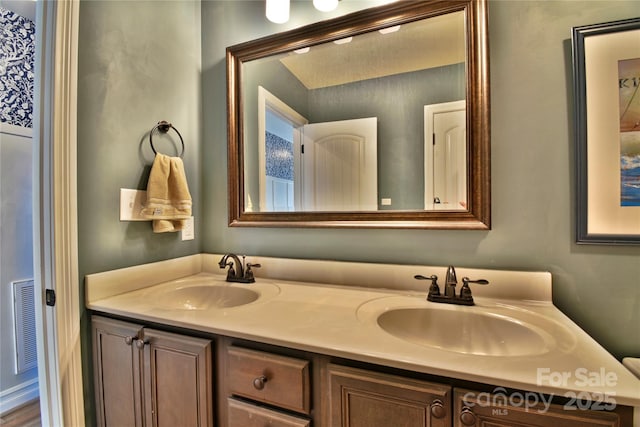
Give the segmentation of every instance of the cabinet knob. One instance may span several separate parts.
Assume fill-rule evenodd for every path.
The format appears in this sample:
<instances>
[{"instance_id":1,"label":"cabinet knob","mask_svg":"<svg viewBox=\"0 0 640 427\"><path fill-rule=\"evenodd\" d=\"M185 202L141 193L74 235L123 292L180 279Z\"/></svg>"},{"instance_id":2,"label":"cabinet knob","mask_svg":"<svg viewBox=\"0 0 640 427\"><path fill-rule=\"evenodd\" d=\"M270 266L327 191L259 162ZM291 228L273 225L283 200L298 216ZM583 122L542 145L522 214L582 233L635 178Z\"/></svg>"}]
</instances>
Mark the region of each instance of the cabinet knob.
<instances>
[{"instance_id":1,"label":"cabinet knob","mask_svg":"<svg viewBox=\"0 0 640 427\"><path fill-rule=\"evenodd\" d=\"M262 375L263 376L258 377L253 380L253 384L254 388L258 390L262 390L264 388L265 384L267 381L268 380L266 376Z\"/></svg>"},{"instance_id":2,"label":"cabinet knob","mask_svg":"<svg viewBox=\"0 0 640 427\"><path fill-rule=\"evenodd\" d=\"M139 339L137 340L136 341L136 347L139 349L143 349L145 345L149 344L149 341L147 340Z\"/></svg>"},{"instance_id":3,"label":"cabinet knob","mask_svg":"<svg viewBox=\"0 0 640 427\"><path fill-rule=\"evenodd\" d=\"M127 336L124 339L125 343L128 345L132 345L134 339L138 338L137 337Z\"/></svg>"},{"instance_id":4,"label":"cabinet knob","mask_svg":"<svg viewBox=\"0 0 640 427\"><path fill-rule=\"evenodd\" d=\"M438 400L434 400L431 405L430 411L431 411L432 416L439 419L445 417L446 413L446 409L445 409L442 401Z\"/></svg>"},{"instance_id":5,"label":"cabinet knob","mask_svg":"<svg viewBox=\"0 0 640 427\"><path fill-rule=\"evenodd\" d=\"M462 410L460 416L460 420L464 426L474 426L476 422L476 417L475 415L470 408L465 406Z\"/></svg>"}]
</instances>

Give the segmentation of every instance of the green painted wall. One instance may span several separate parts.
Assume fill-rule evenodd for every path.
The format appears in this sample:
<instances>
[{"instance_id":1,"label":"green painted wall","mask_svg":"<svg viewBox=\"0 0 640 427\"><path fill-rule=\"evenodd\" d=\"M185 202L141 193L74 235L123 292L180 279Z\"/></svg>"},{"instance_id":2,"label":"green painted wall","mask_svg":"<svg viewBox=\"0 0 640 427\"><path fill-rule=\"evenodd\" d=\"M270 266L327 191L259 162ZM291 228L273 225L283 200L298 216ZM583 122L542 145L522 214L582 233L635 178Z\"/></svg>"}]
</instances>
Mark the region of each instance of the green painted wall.
<instances>
[{"instance_id":1,"label":"green painted wall","mask_svg":"<svg viewBox=\"0 0 640 427\"><path fill-rule=\"evenodd\" d=\"M226 171L225 47L324 18L299 2L292 2L292 22L279 26L265 21L262 2L202 2L203 166L202 170L204 211L207 218L201 233L203 252L235 252L267 256L463 266L523 270L546 270L553 274L554 303L617 357L640 354L640 247L579 246L574 243L574 187L573 108L570 27L638 16L638 1L491 1L489 5L490 56L492 121L492 205L493 227L491 231L279 229L227 228ZM344 0L339 7L364 3Z\"/></svg>"},{"instance_id":2,"label":"green painted wall","mask_svg":"<svg viewBox=\"0 0 640 427\"><path fill-rule=\"evenodd\" d=\"M78 227L79 271L81 279L87 274L188 255L201 252L203 234L199 232L202 218L201 185L201 93L200 2L191 1L83 1L80 5L78 84ZM145 189L154 155L150 147L148 133L160 120L171 121L183 136L185 144L184 162L196 220L196 240L182 242L179 233L153 234L150 222L119 222L119 188ZM91 341L86 312L82 312L83 360L87 425L94 425ZM179 139L172 141L154 133L154 144L157 150L174 156ZM85 297L81 287L81 301Z\"/></svg>"},{"instance_id":3,"label":"green painted wall","mask_svg":"<svg viewBox=\"0 0 640 427\"><path fill-rule=\"evenodd\" d=\"M263 1L114 1L82 0L80 10L78 86L78 189L79 267L81 275L202 252L235 252L255 255L374 262L460 266L523 270L545 270L553 272L555 304L617 357L640 354L640 247L578 246L574 244L574 200L575 196L570 29L575 26L638 16L638 1L489 1L492 115L492 193L493 231L278 229L227 228L226 125L226 88L225 47L332 16L312 11L307 2L292 1L292 20L281 26L265 21ZM185 137L185 162L196 215L196 241L182 242L177 234L153 235L149 223L119 223L119 188L144 188L152 157L147 132L160 120L171 120ZM84 344L86 395L89 420L93 400L90 376L90 358L85 318ZM374 2L343 0L339 6L343 12L365 7Z\"/></svg>"},{"instance_id":4,"label":"green painted wall","mask_svg":"<svg viewBox=\"0 0 640 427\"><path fill-rule=\"evenodd\" d=\"M203 218L200 196L201 106L200 3L191 1L82 1L80 10L79 62L78 69L78 184L80 269L81 275L127 266L198 253L201 247L201 234L197 232L195 240L182 242L179 233L153 234L150 222L119 222L119 188L145 189L154 155L149 142L149 131L161 120L172 122L182 135L185 145L184 161L187 178L192 198L197 231ZM180 147L179 137L171 130L166 136L154 132L154 145L159 152L175 156Z\"/></svg>"}]
</instances>

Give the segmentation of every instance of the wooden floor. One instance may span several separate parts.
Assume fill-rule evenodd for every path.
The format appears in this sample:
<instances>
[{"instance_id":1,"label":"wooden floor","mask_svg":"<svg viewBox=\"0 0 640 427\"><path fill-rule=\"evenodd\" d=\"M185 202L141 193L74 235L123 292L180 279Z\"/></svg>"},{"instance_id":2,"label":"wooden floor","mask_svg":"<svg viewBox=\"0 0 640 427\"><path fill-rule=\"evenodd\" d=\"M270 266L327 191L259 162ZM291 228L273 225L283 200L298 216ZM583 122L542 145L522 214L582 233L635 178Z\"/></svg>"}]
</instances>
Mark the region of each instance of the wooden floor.
<instances>
[{"instance_id":1,"label":"wooden floor","mask_svg":"<svg viewBox=\"0 0 640 427\"><path fill-rule=\"evenodd\" d=\"M0 426L5 427L41 427L40 412L39 399L36 399L17 408L7 413L0 416Z\"/></svg>"}]
</instances>

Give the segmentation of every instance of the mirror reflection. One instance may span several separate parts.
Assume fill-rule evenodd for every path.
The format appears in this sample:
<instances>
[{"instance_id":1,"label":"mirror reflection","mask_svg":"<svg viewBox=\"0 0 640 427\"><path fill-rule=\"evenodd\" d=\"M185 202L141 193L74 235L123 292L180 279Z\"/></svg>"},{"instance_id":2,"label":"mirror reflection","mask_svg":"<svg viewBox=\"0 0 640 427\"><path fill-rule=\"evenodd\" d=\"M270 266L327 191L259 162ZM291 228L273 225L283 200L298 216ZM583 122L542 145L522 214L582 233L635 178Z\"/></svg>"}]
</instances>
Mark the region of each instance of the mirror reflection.
<instances>
[{"instance_id":1,"label":"mirror reflection","mask_svg":"<svg viewBox=\"0 0 640 427\"><path fill-rule=\"evenodd\" d=\"M227 47L228 167L229 223L231 227L323 227L459 229L489 230L490 226L490 111L487 0L426 1L398 1Z\"/></svg>"},{"instance_id":2,"label":"mirror reflection","mask_svg":"<svg viewBox=\"0 0 640 427\"><path fill-rule=\"evenodd\" d=\"M242 116L244 145L244 211L249 212L348 212L391 210L422 210L467 211L469 182L466 98L468 75L464 10L383 28L369 32L242 62L241 69Z\"/></svg>"}]
</instances>

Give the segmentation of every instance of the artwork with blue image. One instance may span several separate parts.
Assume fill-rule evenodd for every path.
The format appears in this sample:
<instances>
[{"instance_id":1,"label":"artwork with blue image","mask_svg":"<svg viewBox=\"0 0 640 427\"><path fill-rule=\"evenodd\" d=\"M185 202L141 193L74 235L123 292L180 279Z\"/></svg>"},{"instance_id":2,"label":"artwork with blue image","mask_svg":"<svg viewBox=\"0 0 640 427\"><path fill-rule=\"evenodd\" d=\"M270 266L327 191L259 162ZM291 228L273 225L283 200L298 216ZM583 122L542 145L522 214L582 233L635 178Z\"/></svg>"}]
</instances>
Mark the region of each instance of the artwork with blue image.
<instances>
[{"instance_id":1,"label":"artwork with blue image","mask_svg":"<svg viewBox=\"0 0 640 427\"><path fill-rule=\"evenodd\" d=\"M618 66L620 110L620 159L621 181L621 206L640 206L640 76L640 58L619 61Z\"/></svg>"},{"instance_id":2,"label":"artwork with blue image","mask_svg":"<svg viewBox=\"0 0 640 427\"><path fill-rule=\"evenodd\" d=\"M30 128L33 126L33 105L34 83L35 26L32 21L0 6L0 32L2 36L2 41L0 47L0 99L2 99L0 113L0 121L13 125Z\"/></svg>"}]
</instances>

